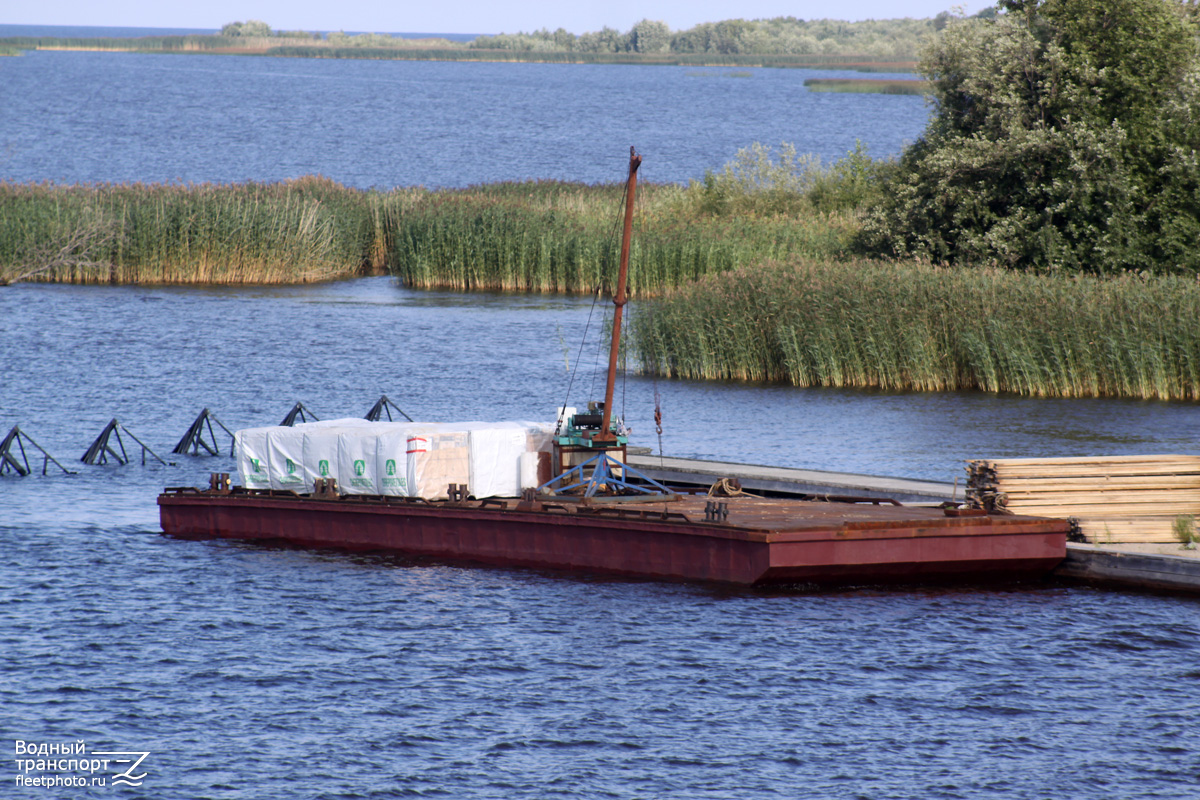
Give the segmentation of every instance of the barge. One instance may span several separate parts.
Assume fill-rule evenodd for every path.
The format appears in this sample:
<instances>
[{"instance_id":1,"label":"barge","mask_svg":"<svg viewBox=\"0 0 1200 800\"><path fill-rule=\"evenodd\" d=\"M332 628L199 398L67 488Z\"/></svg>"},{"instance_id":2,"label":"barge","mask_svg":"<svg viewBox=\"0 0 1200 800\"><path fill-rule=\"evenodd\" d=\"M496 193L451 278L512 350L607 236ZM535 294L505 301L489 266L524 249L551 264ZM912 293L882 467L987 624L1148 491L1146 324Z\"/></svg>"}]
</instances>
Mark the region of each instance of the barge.
<instances>
[{"instance_id":1,"label":"barge","mask_svg":"<svg viewBox=\"0 0 1200 800\"><path fill-rule=\"evenodd\" d=\"M358 419L239 431L236 438L242 485L235 487L227 474L214 474L208 489L169 488L158 497L163 532L179 537L209 537L386 552L451 561L659 579L754 585L773 584L851 585L1024 579L1046 575L1064 559L1069 522L948 507L908 506L869 497L865 503L755 498L719 480L714 496L693 494L664 485L627 464L627 430L612 410L639 156L631 150L605 400L589 403L586 413L560 407L556 423L380 423L375 428Z\"/></svg>"},{"instance_id":2,"label":"barge","mask_svg":"<svg viewBox=\"0 0 1200 800\"><path fill-rule=\"evenodd\" d=\"M363 551L383 551L447 561L658 579L755 585L774 584L852 585L884 583L933 583L1028 579L1047 575L1064 559L1068 521L1006 515L949 516L944 508L740 497L681 496L669 502L611 503L558 498L424 501L420 499L314 493L309 495L216 487L208 490L172 489L158 497L164 532L175 536L227 538Z\"/></svg>"}]
</instances>

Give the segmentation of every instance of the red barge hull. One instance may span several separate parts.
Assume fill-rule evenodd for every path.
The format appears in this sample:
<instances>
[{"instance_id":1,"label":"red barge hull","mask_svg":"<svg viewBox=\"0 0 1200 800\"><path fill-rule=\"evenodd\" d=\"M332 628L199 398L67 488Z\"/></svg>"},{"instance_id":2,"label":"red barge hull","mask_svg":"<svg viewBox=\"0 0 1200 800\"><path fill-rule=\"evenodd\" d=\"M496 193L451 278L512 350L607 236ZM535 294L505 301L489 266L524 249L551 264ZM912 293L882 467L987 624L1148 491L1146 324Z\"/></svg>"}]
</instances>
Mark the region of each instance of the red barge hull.
<instances>
[{"instance_id":1,"label":"red barge hull","mask_svg":"<svg viewBox=\"0 0 1200 800\"><path fill-rule=\"evenodd\" d=\"M738 497L725 500L727 515L706 519L707 497L682 497L679 502L627 505L504 501L415 503L401 498L306 496L280 493L173 489L158 497L163 532L188 538L224 538L365 551L383 551L442 560L658 579L742 584L807 584L830 585L1010 580L1044 576L1064 558L1068 521L1018 516L949 516L939 508L863 505Z\"/></svg>"}]
</instances>

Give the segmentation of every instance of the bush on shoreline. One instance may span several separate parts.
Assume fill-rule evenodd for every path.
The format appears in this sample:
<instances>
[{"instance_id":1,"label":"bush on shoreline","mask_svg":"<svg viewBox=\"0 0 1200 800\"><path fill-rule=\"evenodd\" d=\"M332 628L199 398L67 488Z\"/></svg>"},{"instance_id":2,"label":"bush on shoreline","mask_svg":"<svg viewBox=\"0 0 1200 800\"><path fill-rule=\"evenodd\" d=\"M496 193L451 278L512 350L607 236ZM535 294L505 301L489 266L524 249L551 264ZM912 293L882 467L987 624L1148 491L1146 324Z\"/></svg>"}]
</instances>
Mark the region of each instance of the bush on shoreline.
<instances>
[{"instance_id":1,"label":"bush on shoreline","mask_svg":"<svg viewBox=\"0 0 1200 800\"><path fill-rule=\"evenodd\" d=\"M749 148L743 148L719 171L708 170L701 182L692 181L684 195L688 213L693 215L788 216L798 220L805 214L855 213L877 202L881 180L893 167L892 162L872 160L861 141L844 157L827 166L810 154L798 155L794 145L785 142L780 145L777 159L773 149L755 141Z\"/></svg>"},{"instance_id":2,"label":"bush on shoreline","mask_svg":"<svg viewBox=\"0 0 1200 800\"><path fill-rule=\"evenodd\" d=\"M988 20L952 20L922 58L935 101L935 116L921 139L905 151L864 227L863 245L874 252L903 258L914 257L942 263L998 265L1011 268L1106 273L1134 270L1194 274L1200 270L1200 123L1200 16L1196 4L1165 0L1001 0L1002 14Z\"/></svg>"}]
</instances>

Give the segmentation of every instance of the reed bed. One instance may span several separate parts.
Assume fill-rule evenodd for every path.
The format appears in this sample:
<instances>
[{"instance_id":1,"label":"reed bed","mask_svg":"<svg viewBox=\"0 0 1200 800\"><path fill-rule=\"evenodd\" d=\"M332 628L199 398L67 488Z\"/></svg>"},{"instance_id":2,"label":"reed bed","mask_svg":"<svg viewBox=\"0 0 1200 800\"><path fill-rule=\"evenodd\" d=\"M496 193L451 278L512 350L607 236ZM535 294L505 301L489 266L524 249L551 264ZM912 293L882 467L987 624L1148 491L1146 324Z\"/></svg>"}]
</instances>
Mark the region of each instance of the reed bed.
<instances>
[{"instance_id":1,"label":"reed bed","mask_svg":"<svg viewBox=\"0 0 1200 800\"><path fill-rule=\"evenodd\" d=\"M611 289L619 252L619 206L624 186L543 182L535 183L504 183L429 194L419 201L391 206L389 224L394 236L391 262L394 270L408 285L420 288L550 292L589 292L600 286ZM639 188L637 220L630 257L629 291L632 296L650 295L710 273L724 271L763 257L779 258L794 254L835 255L847 249L854 228L847 217L816 217L804 223L787 217L749 218L704 216L692 213L682 186L643 184Z\"/></svg>"},{"instance_id":2,"label":"reed bed","mask_svg":"<svg viewBox=\"0 0 1200 800\"><path fill-rule=\"evenodd\" d=\"M631 319L631 349L646 370L667 376L899 390L979 390L1062 397L1109 396L1200 401L1200 281L1194 276L1065 276L856 260L848 255L857 225L854 211L716 214L703 212L705 187L640 184L630 271L630 295L643 298ZM610 288L618 256L621 186L548 182L502 183L457 190L398 189L387 193L352 190L318 176L280 183L225 185L104 185L0 184L0 283L23 279L85 283L281 283L318 281L387 270L415 288L581 293Z\"/></svg>"},{"instance_id":3,"label":"reed bed","mask_svg":"<svg viewBox=\"0 0 1200 800\"><path fill-rule=\"evenodd\" d=\"M814 92L859 93L873 93L897 95L927 95L931 89L928 81L920 80L896 79L832 78L830 79L806 79L803 84Z\"/></svg>"},{"instance_id":4,"label":"reed bed","mask_svg":"<svg viewBox=\"0 0 1200 800\"><path fill-rule=\"evenodd\" d=\"M976 390L1056 397L1118 396L1170 400L1200 400L1200 283L1195 277L1126 275L1115 277L1036 275L975 268L946 269L917 264L798 259L758 264L703 278L638 307L630 325L633 351L647 371L673 377L787 382L794 385L916 390Z\"/></svg>"},{"instance_id":5,"label":"reed bed","mask_svg":"<svg viewBox=\"0 0 1200 800\"><path fill-rule=\"evenodd\" d=\"M595 64L645 64L693 66L846 69L868 72L914 72L918 66L915 61L881 61L877 58L863 55L805 54L584 52L578 51L531 51L474 48L400 38L381 46L344 45L331 41L300 37L269 37L200 35L127 38L17 37L0 38L0 45L23 49L182 53L236 53L283 57L550 63Z\"/></svg>"},{"instance_id":6,"label":"reed bed","mask_svg":"<svg viewBox=\"0 0 1200 800\"><path fill-rule=\"evenodd\" d=\"M274 283L320 281L359 273L376 262L382 268L386 246L378 241L382 230L382 210L371 194L352 191L324 179L309 178L275 184L205 185L69 185L0 183L0 282L27 279L82 283Z\"/></svg>"},{"instance_id":7,"label":"reed bed","mask_svg":"<svg viewBox=\"0 0 1200 800\"><path fill-rule=\"evenodd\" d=\"M619 247L618 224L623 186L548 182L502 183L461 190L396 189L388 193L355 191L318 177L275 184L67 186L0 183L0 282L27 279L69 282L211 283L270 283L315 281L388 270L417 288L550 292L589 292L599 287L611 288ZM848 215L815 215L803 222L789 217L704 216L688 204L687 189L673 185L642 184L639 194L636 237L631 257L630 294L653 294L698 277L766 257L838 255L847 249L855 227Z\"/></svg>"},{"instance_id":8,"label":"reed bed","mask_svg":"<svg viewBox=\"0 0 1200 800\"><path fill-rule=\"evenodd\" d=\"M501 62L588 64L625 64L681 66L846 69L864 72L916 72L916 61L898 61L884 62L867 56L855 55L798 54L593 52L544 50L534 51L456 47L433 47L399 43L395 46L367 47L305 43L273 46L265 51L265 55L288 57Z\"/></svg>"},{"instance_id":9,"label":"reed bed","mask_svg":"<svg viewBox=\"0 0 1200 800\"><path fill-rule=\"evenodd\" d=\"M274 47L310 43L312 39L279 37L239 37L208 34L132 37L0 37L0 45L12 46L24 49L129 52L228 52L248 50L264 52Z\"/></svg>"}]
</instances>

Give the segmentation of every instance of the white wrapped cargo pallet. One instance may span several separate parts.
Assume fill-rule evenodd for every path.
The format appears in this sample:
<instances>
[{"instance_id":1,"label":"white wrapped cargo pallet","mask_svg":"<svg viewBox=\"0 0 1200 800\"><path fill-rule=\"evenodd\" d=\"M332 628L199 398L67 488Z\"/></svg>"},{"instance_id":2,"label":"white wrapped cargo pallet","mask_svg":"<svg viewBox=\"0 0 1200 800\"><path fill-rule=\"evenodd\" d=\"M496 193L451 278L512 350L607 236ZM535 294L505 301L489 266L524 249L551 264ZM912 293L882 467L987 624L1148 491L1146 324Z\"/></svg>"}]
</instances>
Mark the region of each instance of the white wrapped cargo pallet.
<instances>
[{"instance_id":1,"label":"white wrapped cargo pallet","mask_svg":"<svg viewBox=\"0 0 1200 800\"><path fill-rule=\"evenodd\" d=\"M476 428L469 431L470 487L471 494L478 498L493 497L514 497L520 495L520 458L527 450L528 431L514 423L512 426Z\"/></svg>"},{"instance_id":2,"label":"white wrapped cargo pallet","mask_svg":"<svg viewBox=\"0 0 1200 800\"><path fill-rule=\"evenodd\" d=\"M303 476L307 485L312 486L316 479L334 478L338 482L339 490L345 492L339 472L339 449L338 436L340 432L338 424L342 419L328 422L311 423L295 426L301 432L303 445Z\"/></svg>"},{"instance_id":3,"label":"white wrapped cargo pallet","mask_svg":"<svg viewBox=\"0 0 1200 800\"><path fill-rule=\"evenodd\" d=\"M338 479L337 470L337 433L335 428L326 426L321 428L311 428L301 432L302 441L304 441L304 479L309 487L318 479ZM342 486L342 480L337 480L338 487Z\"/></svg>"},{"instance_id":4,"label":"white wrapped cargo pallet","mask_svg":"<svg viewBox=\"0 0 1200 800\"><path fill-rule=\"evenodd\" d=\"M338 465L337 474L339 487L345 494L380 494L377 478L377 442L383 432L374 427L368 428L355 428L340 431L337 435L338 451Z\"/></svg>"},{"instance_id":5,"label":"white wrapped cargo pallet","mask_svg":"<svg viewBox=\"0 0 1200 800\"><path fill-rule=\"evenodd\" d=\"M550 424L525 421L494 423L473 423L470 428L471 494L479 498L490 497L515 497L520 495L522 488L522 458L526 453L550 452L554 427ZM536 454L533 463L533 475L536 482Z\"/></svg>"},{"instance_id":6,"label":"white wrapped cargo pallet","mask_svg":"<svg viewBox=\"0 0 1200 800\"><path fill-rule=\"evenodd\" d=\"M410 496L410 486L408 478L408 443L414 424L398 423L378 435L376 446L376 474L378 475L379 493L383 495L405 497Z\"/></svg>"},{"instance_id":7,"label":"white wrapped cargo pallet","mask_svg":"<svg viewBox=\"0 0 1200 800\"><path fill-rule=\"evenodd\" d=\"M277 426L266 429L266 447L269 463L270 488L274 490L290 490L299 493L312 492L312 484L305 481L303 466L303 434L292 427Z\"/></svg>"},{"instance_id":8,"label":"white wrapped cargo pallet","mask_svg":"<svg viewBox=\"0 0 1200 800\"><path fill-rule=\"evenodd\" d=\"M410 496L431 500L447 498L449 484L466 485L470 480L470 456L468 432L450 425L439 425L412 435L408 442L407 462Z\"/></svg>"},{"instance_id":9,"label":"white wrapped cargo pallet","mask_svg":"<svg viewBox=\"0 0 1200 800\"><path fill-rule=\"evenodd\" d=\"M271 489L270 482L268 436L269 428L242 429L235 433L235 448L241 485L250 489Z\"/></svg>"},{"instance_id":10,"label":"white wrapped cargo pallet","mask_svg":"<svg viewBox=\"0 0 1200 800\"><path fill-rule=\"evenodd\" d=\"M312 492L316 478L335 478L342 493L420 497L430 500L446 498L449 484L467 485L474 497L518 496L532 478L522 479L522 465L536 477L536 452L551 450L554 425L539 422L381 423L354 418L300 424L296 426L249 429L238 432L239 466L243 484L250 488Z\"/></svg>"}]
</instances>

